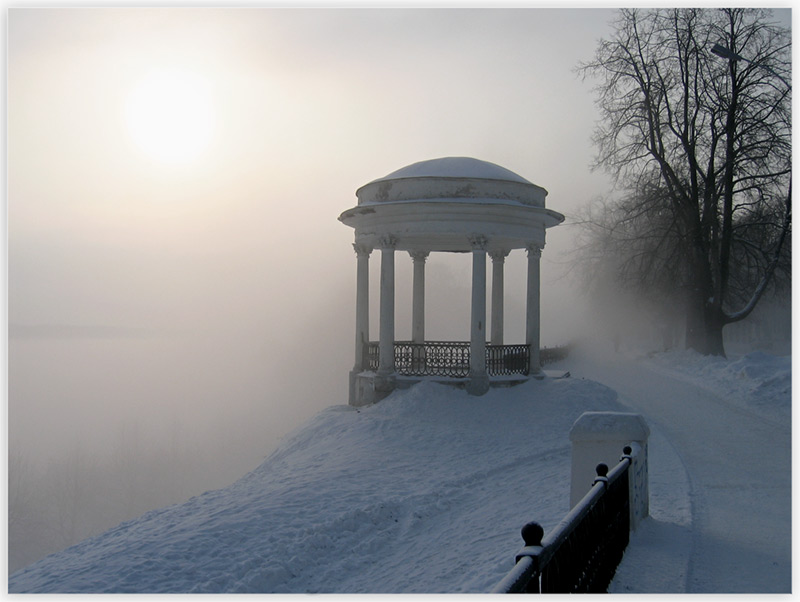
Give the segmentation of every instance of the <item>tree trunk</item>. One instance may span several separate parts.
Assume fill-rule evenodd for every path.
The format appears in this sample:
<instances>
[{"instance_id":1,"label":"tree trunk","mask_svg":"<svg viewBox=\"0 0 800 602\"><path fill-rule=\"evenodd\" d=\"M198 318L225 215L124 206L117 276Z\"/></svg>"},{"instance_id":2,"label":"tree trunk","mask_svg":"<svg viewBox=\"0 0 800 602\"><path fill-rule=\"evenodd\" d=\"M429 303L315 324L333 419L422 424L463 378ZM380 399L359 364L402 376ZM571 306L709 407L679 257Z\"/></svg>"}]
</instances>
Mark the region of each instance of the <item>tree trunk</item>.
<instances>
[{"instance_id":1,"label":"tree trunk","mask_svg":"<svg viewBox=\"0 0 800 602\"><path fill-rule=\"evenodd\" d=\"M687 302L686 340L685 344L687 349L693 349L704 355L716 355L725 357L722 330L726 322L725 315L722 310L720 300L715 297L714 280L711 273L711 267L706 260L703 245L696 237L693 251L692 272L691 280L694 284L689 292Z\"/></svg>"},{"instance_id":2,"label":"tree trunk","mask_svg":"<svg viewBox=\"0 0 800 602\"><path fill-rule=\"evenodd\" d=\"M723 312L707 299L701 299L694 295L687 312L686 333L686 348L694 350L704 355L726 356L723 339L723 329L725 322Z\"/></svg>"},{"instance_id":3,"label":"tree trunk","mask_svg":"<svg viewBox=\"0 0 800 602\"><path fill-rule=\"evenodd\" d=\"M686 349L693 349L704 354L705 344L705 329L703 323L703 301L696 291L692 289L689 293L686 305L686 322L685 345Z\"/></svg>"},{"instance_id":4,"label":"tree trunk","mask_svg":"<svg viewBox=\"0 0 800 602\"><path fill-rule=\"evenodd\" d=\"M706 337L706 347L705 354L726 357L723 338L723 328L726 322L724 314L717 304L709 304L705 311L706 317L705 321Z\"/></svg>"}]
</instances>

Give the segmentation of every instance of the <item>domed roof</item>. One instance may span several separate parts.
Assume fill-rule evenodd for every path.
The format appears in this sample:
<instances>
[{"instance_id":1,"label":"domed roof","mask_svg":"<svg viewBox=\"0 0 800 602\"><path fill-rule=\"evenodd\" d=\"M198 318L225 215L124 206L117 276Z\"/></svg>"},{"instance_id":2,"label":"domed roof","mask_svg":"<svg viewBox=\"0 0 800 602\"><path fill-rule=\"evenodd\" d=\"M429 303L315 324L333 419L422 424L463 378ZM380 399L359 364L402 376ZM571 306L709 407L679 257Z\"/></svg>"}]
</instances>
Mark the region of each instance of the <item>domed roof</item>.
<instances>
[{"instance_id":1,"label":"domed roof","mask_svg":"<svg viewBox=\"0 0 800 602\"><path fill-rule=\"evenodd\" d=\"M469 157L445 157L436 159L422 161L408 165L370 183L397 179L426 177L449 178L465 178L499 180L510 181L528 184L532 183L515 173L505 168L490 162L480 160Z\"/></svg>"},{"instance_id":2,"label":"domed roof","mask_svg":"<svg viewBox=\"0 0 800 602\"><path fill-rule=\"evenodd\" d=\"M513 172L496 164L468 157L447 157L414 163L368 183L356 191L359 206L377 203L415 201L419 202L426 201L474 203L491 203L502 202L544 207L547 191Z\"/></svg>"},{"instance_id":3,"label":"domed roof","mask_svg":"<svg viewBox=\"0 0 800 602\"><path fill-rule=\"evenodd\" d=\"M561 223L565 216L544 207L547 191L507 169L492 163L467 157L446 157L411 164L363 186L356 191L358 205L343 212L338 220L355 229L356 243L372 249L391 241L394 249L454 252L471 252L476 235L486 241L486 251L507 251L532 245L544 247L545 229Z\"/></svg>"}]
</instances>

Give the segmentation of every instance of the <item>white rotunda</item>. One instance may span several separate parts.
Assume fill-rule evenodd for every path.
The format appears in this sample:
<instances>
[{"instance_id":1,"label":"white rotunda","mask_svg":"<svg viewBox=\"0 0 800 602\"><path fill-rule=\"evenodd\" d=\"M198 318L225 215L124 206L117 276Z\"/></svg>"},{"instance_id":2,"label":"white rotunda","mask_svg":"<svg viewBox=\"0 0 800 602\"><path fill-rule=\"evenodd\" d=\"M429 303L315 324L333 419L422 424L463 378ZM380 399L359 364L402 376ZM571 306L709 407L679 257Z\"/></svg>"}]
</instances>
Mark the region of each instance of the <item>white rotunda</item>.
<instances>
[{"instance_id":1,"label":"white rotunda","mask_svg":"<svg viewBox=\"0 0 800 602\"><path fill-rule=\"evenodd\" d=\"M563 222L564 216L545 207L546 190L496 164L465 157L448 157L414 163L360 187L356 192L358 205L341 213L339 220L356 230L354 247L357 257L357 278L355 363L350 375L350 405L360 406L379 401L397 387L412 384L427 376L466 386L470 394L483 395L495 379L507 385L510 375L522 380L541 376L539 349L540 259L545 242L545 229ZM425 341L425 260L431 252L472 253L471 329L469 342ZM503 345L503 273L505 257L514 249L528 250L525 345ZM395 341L395 251L407 251L413 262L412 341ZM380 321L378 342L369 340L369 256L374 249L380 250ZM486 339L486 255L492 259L491 340Z\"/></svg>"}]
</instances>

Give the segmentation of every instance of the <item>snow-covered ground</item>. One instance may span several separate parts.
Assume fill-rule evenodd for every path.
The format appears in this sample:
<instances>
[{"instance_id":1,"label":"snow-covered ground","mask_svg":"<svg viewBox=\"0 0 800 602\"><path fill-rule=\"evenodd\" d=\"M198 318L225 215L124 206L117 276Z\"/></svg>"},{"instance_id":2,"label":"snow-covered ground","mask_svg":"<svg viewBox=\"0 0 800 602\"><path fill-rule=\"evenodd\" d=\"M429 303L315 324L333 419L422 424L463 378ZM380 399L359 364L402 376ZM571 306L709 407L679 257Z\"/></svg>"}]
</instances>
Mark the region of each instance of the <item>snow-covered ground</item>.
<instances>
[{"instance_id":1,"label":"snow-covered ground","mask_svg":"<svg viewBox=\"0 0 800 602\"><path fill-rule=\"evenodd\" d=\"M600 380L618 392L618 400L646 417L653 430L670 444L659 452L651 451L652 482L669 493L651 491L652 520L635 536L610 591L626 592L683 591L693 593L716 592L787 592L791 591L791 358L757 352L729 359L709 358L690 352L676 352L623 361L611 354L587 355L578 351L572 358L575 375ZM681 489L677 468L683 465L683 496L671 488Z\"/></svg>"},{"instance_id":2,"label":"snow-covered ground","mask_svg":"<svg viewBox=\"0 0 800 602\"><path fill-rule=\"evenodd\" d=\"M505 575L522 543L518 530L526 521L537 520L550 530L569 509L569 429L584 410L631 411L631 397L597 382L605 378L625 390L624 378L655 383L662 404L666 395L663 381L682 387L684 397L673 403L694 404L707 392L723 392L726 405L773 422L790 412L790 360L759 354L728 361L676 353L641 359L618 358L606 363L630 366L633 376L615 372L595 357L578 353L561 364L572 371L571 379L536 381L476 397L435 383L423 383L367 408L331 406L288 437L260 467L227 488L196 497L183 504L156 510L42 560L9 576L10 592L487 592ZM677 429L662 414L644 407L641 411L653 430L650 443L651 515L634 535L611 591L695 592L717 584L702 572L703 532L715 528L691 463L696 461L672 435ZM773 496L782 500L790 472L781 451L775 474L767 470L765 478L774 480ZM757 521L789 530L784 511ZM754 591L774 591L774 574L765 574ZM781 563L789 560L782 541L777 543ZM756 467L735 467L719 479ZM762 444L785 445L785 436Z\"/></svg>"},{"instance_id":3,"label":"snow-covered ground","mask_svg":"<svg viewBox=\"0 0 800 602\"><path fill-rule=\"evenodd\" d=\"M724 398L728 403L753 412L762 417L789 424L791 417L791 356L778 357L759 351L727 359L716 356L703 356L693 351L683 351L652 355L646 363L648 367L680 380L694 384Z\"/></svg>"}]
</instances>

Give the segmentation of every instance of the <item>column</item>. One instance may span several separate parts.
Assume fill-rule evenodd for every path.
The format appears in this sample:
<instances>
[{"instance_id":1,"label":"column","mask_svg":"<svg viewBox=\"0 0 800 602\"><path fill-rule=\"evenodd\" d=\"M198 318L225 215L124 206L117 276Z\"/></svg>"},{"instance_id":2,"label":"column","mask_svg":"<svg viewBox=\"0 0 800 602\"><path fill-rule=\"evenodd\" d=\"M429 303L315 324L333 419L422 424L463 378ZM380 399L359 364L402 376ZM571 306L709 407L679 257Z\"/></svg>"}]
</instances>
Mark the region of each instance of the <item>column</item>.
<instances>
[{"instance_id":1,"label":"column","mask_svg":"<svg viewBox=\"0 0 800 602\"><path fill-rule=\"evenodd\" d=\"M504 261L509 252L504 250L496 250L489 253L492 260L492 299L491 322L491 345L503 345L504 337L503 326L504 328Z\"/></svg>"},{"instance_id":2,"label":"column","mask_svg":"<svg viewBox=\"0 0 800 602\"><path fill-rule=\"evenodd\" d=\"M367 368L365 353L365 346L369 341L369 259L372 249L364 245L354 243L353 247L357 255L357 284L356 307L356 321L355 360L354 371L362 371Z\"/></svg>"},{"instance_id":3,"label":"column","mask_svg":"<svg viewBox=\"0 0 800 602\"><path fill-rule=\"evenodd\" d=\"M387 376L395 372L394 358L395 284L394 256L396 240L393 236L387 236L380 239L381 261L380 288L380 317L379 350L380 355L378 375Z\"/></svg>"},{"instance_id":4,"label":"column","mask_svg":"<svg viewBox=\"0 0 800 602\"><path fill-rule=\"evenodd\" d=\"M539 355L540 335L540 268L541 248L534 244L527 246L528 257L526 315L526 342L529 346L530 354L529 374L533 375L541 372Z\"/></svg>"},{"instance_id":5,"label":"column","mask_svg":"<svg viewBox=\"0 0 800 602\"><path fill-rule=\"evenodd\" d=\"M487 241L485 237L478 235L470 238L473 258L472 275L471 326L470 351L470 382L467 388L469 393L480 395L488 391L488 378L486 370L486 334L485 330L486 308L486 245Z\"/></svg>"},{"instance_id":6,"label":"column","mask_svg":"<svg viewBox=\"0 0 800 602\"><path fill-rule=\"evenodd\" d=\"M424 343L425 337L425 261L429 254L427 251L408 251L413 261L413 291L412 314L412 341L415 343Z\"/></svg>"}]
</instances>

